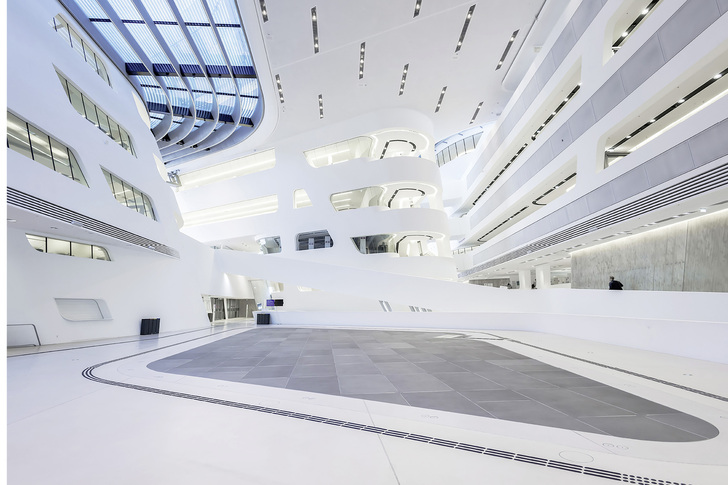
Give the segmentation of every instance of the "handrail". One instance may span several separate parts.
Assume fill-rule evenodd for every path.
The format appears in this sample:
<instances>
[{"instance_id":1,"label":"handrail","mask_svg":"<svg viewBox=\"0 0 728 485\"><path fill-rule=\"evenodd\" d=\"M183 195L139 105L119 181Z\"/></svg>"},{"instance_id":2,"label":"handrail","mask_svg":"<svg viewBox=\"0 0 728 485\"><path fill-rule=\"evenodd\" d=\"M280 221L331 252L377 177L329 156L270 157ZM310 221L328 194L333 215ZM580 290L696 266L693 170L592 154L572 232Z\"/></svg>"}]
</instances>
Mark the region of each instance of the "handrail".
<instances>
[{"instance_id":1,"label":"handrail","mask_svg":"<svg viewBox=\"0 0 728 485\"><path fill-rule=\"evenodd\" d=\"M446 146L436 153L436 160L439 168L440 167L460 156L466 154L475 149L483 133L482 130L481 132L462 138ZM472 140L472 145L468 146L468 141Z\"/></svg>"}]
</instances>

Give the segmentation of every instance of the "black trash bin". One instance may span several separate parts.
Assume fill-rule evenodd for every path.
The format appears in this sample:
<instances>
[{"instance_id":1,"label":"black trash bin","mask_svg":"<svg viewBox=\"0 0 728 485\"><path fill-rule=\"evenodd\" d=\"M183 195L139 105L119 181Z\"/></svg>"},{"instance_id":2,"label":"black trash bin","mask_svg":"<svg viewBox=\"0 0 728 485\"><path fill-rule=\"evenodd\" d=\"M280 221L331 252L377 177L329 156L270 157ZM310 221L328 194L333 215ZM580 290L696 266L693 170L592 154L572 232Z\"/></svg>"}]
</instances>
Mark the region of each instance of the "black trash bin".
<instances>
[{"instance_id":1,"label":"black trash bin","mask_svg":"<svg viewBox=\"0 0 728 485\"><path fill-rule=\"evenodd\" d=\"M140 335L144 335L157 334L159 333L160 325L160 318L143 318L141 324Z\"/></svg>"},{"instance_id":2,"label":"black trash bin","mask_svg":"<svg viewBox=\"0 0 728 485\"><path fill-rule=\"evenodd\" d=\"M270 314L268 313L257 313L256 324L259 325L269 325L270 323Z\"/></svg>"}]
</instances>

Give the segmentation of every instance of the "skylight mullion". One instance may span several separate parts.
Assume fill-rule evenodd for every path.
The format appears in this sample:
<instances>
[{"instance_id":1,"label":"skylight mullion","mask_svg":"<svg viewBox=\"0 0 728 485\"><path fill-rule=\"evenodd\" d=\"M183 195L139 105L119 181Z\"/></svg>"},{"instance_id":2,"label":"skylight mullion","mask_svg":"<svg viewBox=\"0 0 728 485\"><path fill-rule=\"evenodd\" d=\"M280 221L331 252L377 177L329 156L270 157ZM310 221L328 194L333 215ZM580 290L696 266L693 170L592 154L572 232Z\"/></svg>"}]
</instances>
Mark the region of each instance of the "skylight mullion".
<instances>
[{"instance_id":1,"label":"skylight mullion","mask_svg":"<svg viewBox=\"0 0 728 485\"><path fill-rule=\"evenodd\" d=\"M88 18L100 18L107 19L109 18L107 14L95 0L74 0L77 5L81 8Z\"/></svg>"},{"instance_id":2,"label":"skylight mullion","mask_svg":"<svg viewBox=\"0 0 728 485\"><path fill-rule=\"evenodd\" d=\"M114 8L114 10L121 19L140 20L144 20L136 8L130 0L108 0L109 4Z\"/></svg>"},{"instance_id":3,"label":"skylight mullion","mask_svg":"<svg viewBox=\"0 0 728 485\"><path fill-rule=\"evenodd\" d=\"M198 60L192 49L188 43L181 29L178 25L161 25L157 26L166 43L174 55L179 64L187 64L198 65Z\"/></svg>"},{"instance_id":4,"label":"skylight mullion","mask_svg":"<svg viewBox=\"0 0 728 485\"><path fill-rule=\"evenodd\" d=\"M217 24L239 24L240 21L234 1L226 0L222 0L215 3L215 9L211 8L212 20Z\"/></svg>"},{"instance_id":5,"label":"skylight mullion","mask_svg":"<svg viewBox=\"0 0 728 485\"><path fill-rule=\"evenodd\" d=\"M126 24L127 28L131 34L153 63L169 64L170 60L163 50L146 24Z\"/></svg>"},{"instance_id":6,"label":"skylight mullion","mask_svg":"<svg viewBox=\"0 0 728 485\"><path fill-rule=\"evenodd\" d=\"M218 27L217 31L220 36L223 48L227 54L231 65L242 66L252 66L253 64L246 40L241 30L237 28L222 27Z\"/></svg>"},{"instance_id":7,"label":"skylight mullion","mask_svg":"<svg viewBox=\"0 0 728 485\"><path fill-rule=\"evenodd\" d=\"M176 0L175 4L178 8L184 22L201 23L209 23L209 19L204 9L199 0Z\"/></svg>"}]
</instances>

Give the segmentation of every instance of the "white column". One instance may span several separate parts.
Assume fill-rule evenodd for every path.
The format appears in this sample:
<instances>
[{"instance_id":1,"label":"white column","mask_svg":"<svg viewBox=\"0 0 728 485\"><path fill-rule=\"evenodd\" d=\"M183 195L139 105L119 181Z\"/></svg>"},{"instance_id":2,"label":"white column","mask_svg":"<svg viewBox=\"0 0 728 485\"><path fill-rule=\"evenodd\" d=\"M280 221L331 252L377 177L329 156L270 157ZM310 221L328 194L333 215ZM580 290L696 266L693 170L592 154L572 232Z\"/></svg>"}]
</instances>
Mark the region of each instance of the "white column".
<instances>
[{"instance_id":1,"label":"white column","mask_svg":"<svg viewBox=\"0 0 728 485\"><path fill-rule=\"evenodd\" d=\"M531 289L531 270L518 270L518 273L520 285L519 289Z\"/></svg>"},{"instance_id":2,"label":"white column","mask_svg":"<svg viewBox=\"0 0 728 485\"><path fill-rule=\"evenodd\" d=\"M545 265L536 266L536 285L537 289L545 289L550 288L551 284L551 279L550 264L543 264Z\"/></svg>"}]
</instances>

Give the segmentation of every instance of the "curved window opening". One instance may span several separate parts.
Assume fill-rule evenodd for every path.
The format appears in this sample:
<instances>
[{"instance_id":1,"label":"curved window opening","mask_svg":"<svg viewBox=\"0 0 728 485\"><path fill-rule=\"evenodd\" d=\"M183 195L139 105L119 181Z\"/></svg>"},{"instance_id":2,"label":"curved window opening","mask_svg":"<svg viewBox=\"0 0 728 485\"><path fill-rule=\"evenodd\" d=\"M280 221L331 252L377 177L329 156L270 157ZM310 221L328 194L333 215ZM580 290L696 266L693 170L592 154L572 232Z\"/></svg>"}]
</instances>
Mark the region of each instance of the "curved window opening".
<instances>
[{"instance_id":1,"label":"curved window opening","mask_svg":"<svg viewBox=\"0 0 728 485\"><path fill-rule=\"evenodd\" d=\"M56 15L50 22L50 24L62 39L63 38L75 52L86 61L87 65L93 69L110 87L111 85L107 70L99 55L98 56L71 26L68 23L61 15Z\"/></svg>"},{"instance_id":2,"label":"curved window opening","mask_svg":"<svg viewBox=\"0 0 728 485\"><path fill-rule=\"evenodd\" d=\"M99 260L110 261L108 251L103 247L77 242L29 234L25 234L30 245L37 251L46 253L78 257Z\"/></svg>"},{"instance_id":3,"label":"curved window opening","mask_svg":"<svg viewBox=\"0 0 728 485\"><path fill-rule=\"evenodd\" d=\"M439 252L437 242L434 236L426 234L411 234L396 233L392 234L382 234L353 237L351 238L352 242L359 252L363 254L379 254L388 253L395 254L401 257L434 256L438 256Z\"/></svg>"},{"instance_id":4,"label":"curved window opening","mask_svg":"<svg viewBox=\"0 0 728 485\"><path fill-rule=\"evenodd\" d=\"M305 189L295 189L294 192L294 209L297 209L311 206L313 205Z\"/></svg>"},{"instance_id":5,"label":"curved window opening","mask_svg":"<svg viewBox=\"0 0 728 485\"><path fill-rule=\"evenodd\" d=\"M7 147L79 183L88 187L87 182L72 151L66 146L37 128L7 111Z\"/></svg>"},{"instance_id":6,"label":"curved window opening","mask_svg":"<svg viewBox=\"0 0 728 485\"><path fill-rule=\"evenodd\" d=\"M611 54L616 54L632 34L654 10L662 0L637 0L628 5L618 19L616 23L610 39L611 43Z\"/></svg>"},{"instance_id":7,"label":"curved window opening","mask_svg":"<svg viewBox=\"0 0 728 485\"><path fill-rule=\"evenodd\" d=\"M273 236L269 237L265 237L258 239L258 243L260 246L260 254L269 254L280 253L282 250L281 244L281 240L280 236Z\"/></svg>"},{"instance_id":8,"label":"curved window opening","mask_svg":"<svg viewBox=\"0 0 728 485\"><path fill-rule=\"evenodd\" d=\"M182 190L209 184L255 173L267 170L272 168L276 165L275 150L271 149L263 152L257 153L219 164L186 173L179 174L178 177Z\"/></svg>"},{"instance_id":9,"label":"curved window opening","mask_svg":"<svg viewBox=\"0 0 728 485\"><path fill-rule=\"evenodd\" d=\"M112 192L117 201L123 205L144 215L156 221L156 219L150 198L145 194L133 186L112 174L102 168L103 173Z\"/></svg>"},{"instance_id":10,"label":"curved window opening","mask_svg":"<svg viewBox=\"0 0 728 485\"><path fill-rule=\"evenodd\" d=\"M363 136L306 151L304 153L306 160L312 167L317 168L336 164L359 158L367 158L371 156L372 140L370 137Z\"/></svg>"},{"instance_id":11,"label":"curved window opening","mask_svg":"<svg viewBox=\"0 0 728 485\"><path fill-rule=\"evenodd\" d=\"M91 101L77 88L63 76L57 72L60 81L67 95L69 100L78 113L83 116L116 142L123 148L133 155L136 156L130 137L126 130L124 129Z\"/></svg>"},{"instance_id":12,"label":"curved window opening","mask_svg":"<svg viewBox=\"0 0 728 485\"><path fill-rule=\"evenodd\" d=\"M384 205L382 198L384 191L384 187L374 186L337 193L330 195L330 200L335 210L340 211Z\"/></svg>"},{"instance_id":13,"label":"curved window opening","mask_svg":"<svg viewBox=\"0 0 728 485\"><path fill-rule=\"evenodd\" d=\"M333 241L328 231L324 230L319 231L315 231L297 234L297 250L301 251L334 247L333 246Z\"/></svg>"}]
</instances>

